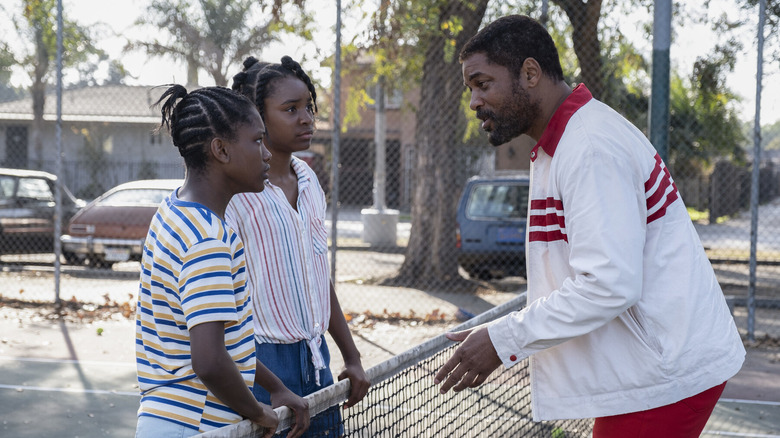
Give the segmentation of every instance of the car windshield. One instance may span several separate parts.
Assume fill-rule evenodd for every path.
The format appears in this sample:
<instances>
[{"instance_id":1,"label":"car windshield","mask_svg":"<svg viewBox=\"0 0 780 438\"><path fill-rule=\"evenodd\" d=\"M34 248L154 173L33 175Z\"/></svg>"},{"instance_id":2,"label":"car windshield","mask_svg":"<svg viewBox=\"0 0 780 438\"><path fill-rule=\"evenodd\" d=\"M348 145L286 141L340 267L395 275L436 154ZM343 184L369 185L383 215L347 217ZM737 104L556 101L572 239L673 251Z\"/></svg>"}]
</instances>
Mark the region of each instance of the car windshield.
<instances>
[{"instance_id":1,"label":"car windshield","mask_svg":"<svg viewBox=\"0 0 780 438\"><path fill-rule=\"evenodd\" d=\"M524 219L527 213L528 195L528 186L526 185L507 183L486 183L476 185L470 194L467 206L466 213L467 217L474 218L519 219Z\"/></svg>"},{"instance_id":2,"label":"car windshield","mask_svg":"<svg viewBox=\"0 0 780 438\"><path fill-rule=\"evenodd\" d=\"M22 198L32 199L40 201L53 201L54 199L51 188L46 180L38 178L23 178L20 179L17 191L17 197Z\"/></svg>"},{"instance_id":3,"label":"car windshield","mask_svg":"<svg viewBox=\"0 0 780 438\"><path fill-rule=\"evenodd\" d=\"M152 205L156 206L160 204L164 198L173 191L169 189L149 189L140 188L136 189L129 189L116 191L99 201L99 205Z\"/></svg>"}]
</instances>

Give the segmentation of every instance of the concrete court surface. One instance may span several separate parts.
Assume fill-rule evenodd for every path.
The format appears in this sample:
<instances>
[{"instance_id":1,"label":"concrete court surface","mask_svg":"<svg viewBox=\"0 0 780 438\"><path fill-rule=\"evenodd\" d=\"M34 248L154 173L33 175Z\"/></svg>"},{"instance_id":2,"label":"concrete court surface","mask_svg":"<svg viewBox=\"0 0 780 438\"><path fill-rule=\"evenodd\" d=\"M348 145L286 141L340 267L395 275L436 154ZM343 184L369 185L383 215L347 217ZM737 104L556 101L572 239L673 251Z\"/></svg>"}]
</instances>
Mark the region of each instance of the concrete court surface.
<instances>
[{"instance_id":1,"label":"concrete court surface","mask_svg":"<svg viewBox=\"0 0 780 438\"><path fill-rule=\"evenodd\" d=\"M85 322L52 320L30 311L3 308L0 313L0 437L34 437L51 436L70 437L133 436L138 403L133 353L134 321L119 317L106 321ZM730 381L703 436L762 437L780 437L780 347L767 347L749 347L748 359L742 371ZM445 331L447 325L392 326L382 321L355 331L354 336L367 368ZM332 367L337 374L341 366L340 354L334 350Z\"/></svg>"}]
</instances>

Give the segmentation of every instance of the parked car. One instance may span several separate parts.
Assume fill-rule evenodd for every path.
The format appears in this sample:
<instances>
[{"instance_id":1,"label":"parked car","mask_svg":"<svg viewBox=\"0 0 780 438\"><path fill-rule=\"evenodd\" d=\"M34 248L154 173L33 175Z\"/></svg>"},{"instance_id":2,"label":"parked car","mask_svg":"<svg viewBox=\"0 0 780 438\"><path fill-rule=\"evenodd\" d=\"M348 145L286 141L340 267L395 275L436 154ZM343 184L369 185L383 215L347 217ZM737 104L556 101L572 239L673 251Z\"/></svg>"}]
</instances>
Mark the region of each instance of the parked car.
<instances>
[{"instance_id":1,"label":"parked car","mask_svg":"<svg viewBox=\"0 0 780 438\"><path fill-rule=\"evenodd\" d=\"M510 172L504 171L489 175L474 176L467 181L460 199L457 212L457 236L458 263L471 277L486 280L511 276L526 276L525 253L525 238L529 189L529 176L527 172L516 171Z\"/></svg>"},{"instance_id":2,"label":"parked car","mask_svg":"<svg viewBox=\"0 0 780 438\"><path fill-rule=\"evenodd\" d=\"M55 196L57 177L51 173L29 170L0 168L0 254L40 253L53 251L55 220ZM62 230L64 231L68 221L77 211L85 205L84 201L77 198L62 184Z\"/></svg>"},{"instance_id":3,"label":"parked car","mask_svg":"<svg viewBox=\"0 0 780 438\"><path fill-rule=\"evenodd\" d=\"M111 267L114 263L132 260L140 261L143 244L153 217L163 199L174 190L183 184L183 180L175 179L161 179L159 180L139 180L118 185L88 204L72 217L67 228L67 233L62 236L63 253L68 255L67 261L77 264L86 263L96 267Z\"/></svg>"}]
</instances>

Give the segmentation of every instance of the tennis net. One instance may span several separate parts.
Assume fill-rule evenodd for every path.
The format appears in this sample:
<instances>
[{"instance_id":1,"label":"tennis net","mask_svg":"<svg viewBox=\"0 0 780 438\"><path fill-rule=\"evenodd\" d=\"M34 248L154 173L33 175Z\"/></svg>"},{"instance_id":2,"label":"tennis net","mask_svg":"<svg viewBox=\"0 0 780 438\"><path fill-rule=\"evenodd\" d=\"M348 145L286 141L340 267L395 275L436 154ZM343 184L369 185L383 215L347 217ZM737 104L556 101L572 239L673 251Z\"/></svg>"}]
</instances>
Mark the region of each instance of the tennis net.
<instances>
[{"instance_id":1,"label":"tennis net","mask_svg":"<svg viewBox=\"0 0 780 438\"><path fill-rule=\"evenodd\" d=\"M532 422L527 360L509 369L496 371L481 386L456 393L439 394L439 386L433 383L433 377L438 370L451 356L457 344L440 335L367 370L372 385L367 395L361 402L347 410L340 410L342 418L320 436L377 437L438 436L491 437L529 437L560 438L589 437L592 430L592 420L573 420L542 422ZM346 400L349 390L348 381L341 381L334 385L307 396L312 417L329 409L337 408ZM522 295L475 317L451 330L463 330L491 321L525 305L526 295ZM246 420L240 423L202 434L203 438L224 437L238 438L261 436L261 428ZM291 410L283 407L276 410L280 418L279 432L288 429L292 419Z\"/></svg>"}]
</instances>

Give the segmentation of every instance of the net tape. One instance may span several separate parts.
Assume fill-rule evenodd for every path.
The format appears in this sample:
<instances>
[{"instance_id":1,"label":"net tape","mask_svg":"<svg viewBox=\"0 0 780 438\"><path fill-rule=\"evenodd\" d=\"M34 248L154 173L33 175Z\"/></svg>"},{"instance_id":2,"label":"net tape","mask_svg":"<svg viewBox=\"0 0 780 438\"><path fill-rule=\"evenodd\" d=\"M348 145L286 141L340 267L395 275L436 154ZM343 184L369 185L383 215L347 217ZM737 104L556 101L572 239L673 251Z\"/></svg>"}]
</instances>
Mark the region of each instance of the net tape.
<instances>
[{"instance_id":1,"label":"net tape","mask_svg":"<svg viewBox=\"0 0 780 438\"><path fill-rule=\"evenodd\" d=\"M317 436L386 437L414 436L512 436L565 438L590 436L593 420L571 420L535 423L531 419L531 400L529 387L527 359L514 367L494 372L481 387L439 395L439 387L433 383L433 375L451 356L455 343L441 334L367 370L372 385L366 397L350 409L341 411L342 422L330 425L328 430ZM349 380L343 380L305 397L308 402L313 423L316 415L340 405L349 396ZM492 321L524 306L526 302L526 294L522 293L515 298L475 317L449 330L456 331L472 328ZM197 435L206 438L237 438L262 436L263 428L245 419L239 423ZM293 420L292 411L285 407L275 409L281 421L276 433L289 429Z\"/></svg>"}]
</instances>

